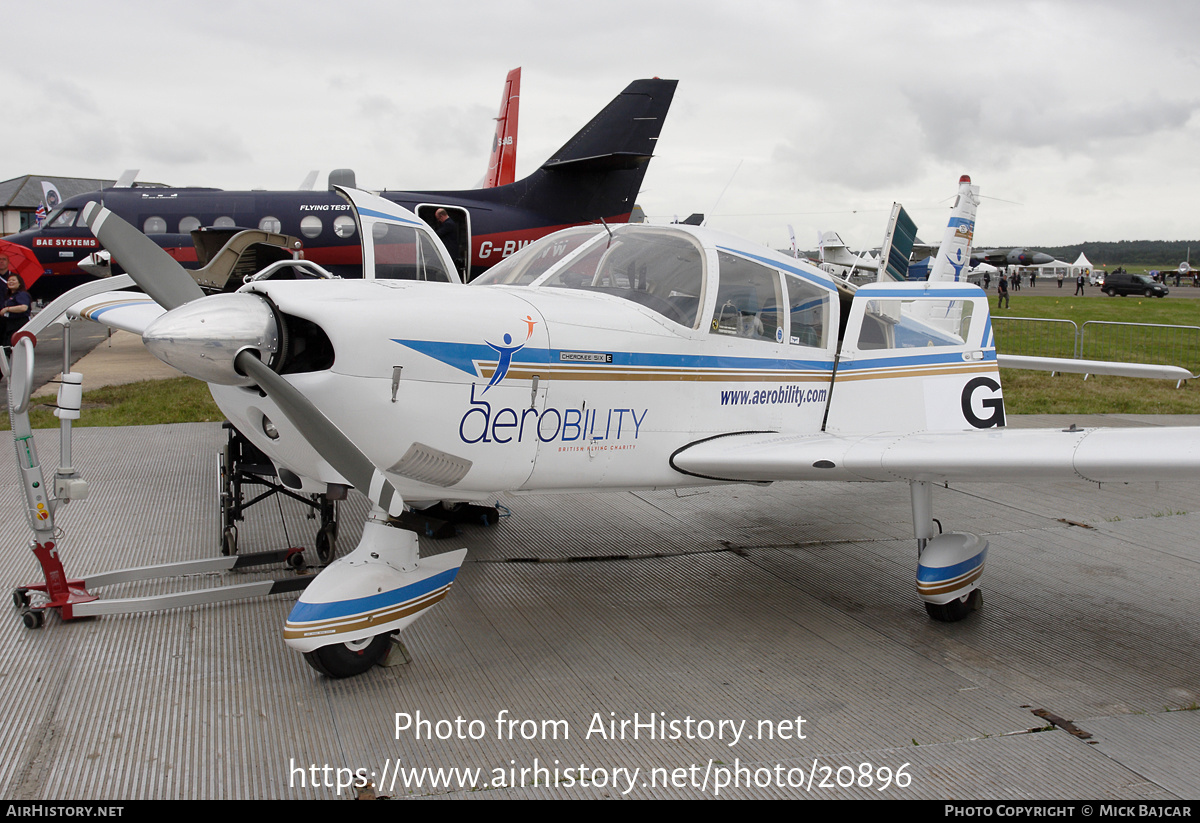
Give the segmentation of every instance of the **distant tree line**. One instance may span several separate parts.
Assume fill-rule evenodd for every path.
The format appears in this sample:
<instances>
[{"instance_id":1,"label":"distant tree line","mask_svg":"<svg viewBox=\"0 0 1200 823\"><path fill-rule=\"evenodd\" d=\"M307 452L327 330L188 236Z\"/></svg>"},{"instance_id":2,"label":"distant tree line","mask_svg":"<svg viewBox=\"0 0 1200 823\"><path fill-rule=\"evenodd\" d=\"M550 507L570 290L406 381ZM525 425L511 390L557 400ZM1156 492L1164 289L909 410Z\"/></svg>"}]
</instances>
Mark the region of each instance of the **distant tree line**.
<instances>
[{"instance_id":1,"label":"distant tree line","mask_svg":"<svg viewBox=\"0 0 1200 823\"><path fill-rule=\"evenodd\" d=\"M1045 252L1069 263L1074 262L1082 252L1093 265L1100 266L1128 265L1173 268L1188 258L1189 246L1197 250L1197 259L1192 262L1193 266L1200 266L1200 241L1161 241L1139 240L1134 241L1100 242L1086 242L1075 245L1054 247L1026 246L1029 250ZM976 248L997 248L1002 247L975 244Z\"/></svg>"}]
</instances>

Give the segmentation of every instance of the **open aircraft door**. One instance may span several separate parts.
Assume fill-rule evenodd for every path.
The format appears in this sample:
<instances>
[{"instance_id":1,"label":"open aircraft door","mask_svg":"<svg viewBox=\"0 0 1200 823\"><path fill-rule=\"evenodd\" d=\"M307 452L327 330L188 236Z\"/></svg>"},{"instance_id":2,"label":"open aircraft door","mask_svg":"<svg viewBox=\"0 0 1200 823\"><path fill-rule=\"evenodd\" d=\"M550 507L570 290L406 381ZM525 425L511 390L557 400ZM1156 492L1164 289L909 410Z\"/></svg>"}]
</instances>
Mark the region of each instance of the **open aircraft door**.
<instances>
[{"instance_id":1,"label":"open aircraft door","mask_svg":"<svg viewBox=\"0 0 1200 823\"><path fill-rule=\"evenodd\" d=\"M415 211L437 234L439 227L439 221L436 216L439 209L444 209L451 221L455 224L459 248L449 250L464 283L472 280L470 275L472 240L472 234L469 210L458 206L443 205L434 203L423 203L416 206Z\"/></svg>"},{"instance_id":2,"label":"open aircraft door","mask_svg":"<svg viewBox=\"0 0 1200 823\"><path fill-rule=\"evenodd\" d=\"M417 229L421 224L405 209L391 202L359 190L335 186L335 190L353 204L361 239L364 279L389 279L461 282L457 267L452 261L445 248Z\"/></svg>"}]
</instances>

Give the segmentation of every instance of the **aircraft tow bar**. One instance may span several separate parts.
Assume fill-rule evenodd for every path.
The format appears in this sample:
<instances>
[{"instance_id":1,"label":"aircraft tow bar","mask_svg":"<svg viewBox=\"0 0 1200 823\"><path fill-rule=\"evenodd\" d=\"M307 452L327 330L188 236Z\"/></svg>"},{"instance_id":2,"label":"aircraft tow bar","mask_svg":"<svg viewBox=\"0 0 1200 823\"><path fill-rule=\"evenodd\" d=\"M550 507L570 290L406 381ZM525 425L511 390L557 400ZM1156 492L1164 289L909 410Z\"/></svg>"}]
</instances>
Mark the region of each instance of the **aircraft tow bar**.
<instances>
[{"instance_id":1,"label":"aircraft tow bar","mask_svg":"<svg viewBox=\"0 0 1200 823\"><path fill-rule=\"evenodd\" d=\"M71 420L80 418L83 375L70 371L70 322L62 316L66 308L84 298L131 284L128 278L116 277L79 286L51 303L13 337L12 356L0 348L0 371L7 380L7 401L15 451L26 504L26 516L34 536L29 545L42 571L43 581L15 587L12 598L26 628L41 628L46 610L55 608L64 620L104 615L146 612L303 590L316 576L304 575L160 595L103 600L90 590L127 582L224 571L283 562L300 572L305 568L303 549L296 548L122 569L81 578L69 578L60 556L54 517L60 505L87 497L87 485L71 464ZM53 496L48 491L29 420L36 335L53 324L63 325L63 378L60 385L55 415L60 418L60 466L56 472ZM41 596L34 602L33 593Z\"/></svg>"}]
</instances>

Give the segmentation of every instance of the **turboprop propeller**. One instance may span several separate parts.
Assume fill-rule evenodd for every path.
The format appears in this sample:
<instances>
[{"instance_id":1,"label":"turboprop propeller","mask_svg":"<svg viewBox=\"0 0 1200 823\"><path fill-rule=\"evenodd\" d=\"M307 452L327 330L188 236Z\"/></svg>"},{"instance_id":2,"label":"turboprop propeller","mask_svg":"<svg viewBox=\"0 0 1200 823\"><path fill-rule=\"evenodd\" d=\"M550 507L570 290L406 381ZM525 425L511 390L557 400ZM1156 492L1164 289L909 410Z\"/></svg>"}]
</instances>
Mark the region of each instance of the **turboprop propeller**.
<instances>
[{"instance_id":1,"label":"turboprop propeller","mask_svg":"<svg viewBox=\"0 0 1200 823\"><path fill-rule=\"evenodd\" d=\"M445 596L466 554L466 549L419 559L417 535L393 523L404 512L404 500L379 468L323 412L275 370L287 359L287 324L266 297L249 291L205 296L189 273L150 239L101 205L92 202L82 213L88 225L138 285L167 312L146 327L142 340L154 355L188 375L214 384L257 387L269 398L321 458L370 499L372 510L357 548L322 571L301 595L285 626L285 642L302 653L315 669L332 677L358 675L382 659L390 647L387 639Z\"/></svg>"}]
</instances>

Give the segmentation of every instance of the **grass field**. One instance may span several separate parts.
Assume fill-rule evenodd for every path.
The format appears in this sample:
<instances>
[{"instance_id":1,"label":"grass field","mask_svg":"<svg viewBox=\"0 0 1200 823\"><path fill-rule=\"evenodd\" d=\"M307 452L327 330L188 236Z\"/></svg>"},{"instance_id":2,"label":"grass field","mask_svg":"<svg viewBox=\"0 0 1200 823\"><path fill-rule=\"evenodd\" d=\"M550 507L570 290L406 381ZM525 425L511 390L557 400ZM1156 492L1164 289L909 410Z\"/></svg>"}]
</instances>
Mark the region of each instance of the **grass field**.
<instances>
[{"instance_id":1,"label":"grass field","mask_svg":"<svg viewBox=\"0 0 1200 823\"><path fill-rule=\"evenodd\" d=\"M188 377L178 377L173 379L148 381L102 388L84 393L81 418L73 422L73 426L124 426L187 422L218 422L224 420L224 416L214 403L205 383ZM50 428L59 426L59 420L53 414L54 395L44 398L35 398L31 403L30 418L33 428ZM9 419L4 417L0 430L10 430Z\"/></svg>"},{"instance_id":2,"label":"grass field","mask_svg":"<svg viewBox=\"0 0 1200 823\"><path fill-rule=\"evenodd\" d=\"M1200 326L1200 300L1134 297L1073 297L1065 284L1062 293L1055 287L1049 296L1040 286L1036 297L1028 288L1011 296L1011 308L997 310L992 299L997 351L1001 353L1073 357L1076 328L1082 329L1086 321L1169 326ZM1085 381L1082 375L1051 375L1045 372L1007 370L1001 370L1007 412L1012 413L1157 413L1200 414L1200 393L1192 381L1177 390L1173 381L1091 376ZM1090 327L1085 333L1082 357L1090 359L1178 365L1200 373L1200 331L1150 329L1134 326ZM1028 324L1004 319L1016 317L1069 320L1076 324Z\"/></svg>"}]
</instances>

